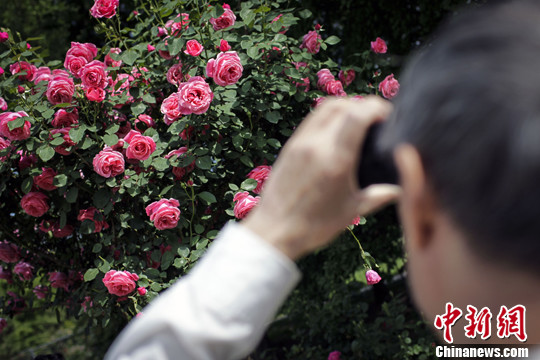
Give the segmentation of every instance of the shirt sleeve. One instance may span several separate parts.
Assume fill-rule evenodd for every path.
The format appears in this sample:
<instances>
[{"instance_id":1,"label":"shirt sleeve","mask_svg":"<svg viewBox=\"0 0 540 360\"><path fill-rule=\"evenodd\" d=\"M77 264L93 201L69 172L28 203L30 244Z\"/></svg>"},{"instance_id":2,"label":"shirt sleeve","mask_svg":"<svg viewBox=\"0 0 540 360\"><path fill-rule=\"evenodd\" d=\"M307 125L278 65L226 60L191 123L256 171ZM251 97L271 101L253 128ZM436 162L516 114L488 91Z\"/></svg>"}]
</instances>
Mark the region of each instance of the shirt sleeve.
<instances>
[{"instance_id":1,"label":"shirt sleeve","mask_svg":"<svg viewBox=\"0 0 540 360\"><path fill-rule=\"evenodd\" d=\"M149 360L188 359L201 360L224 359L238 359L249 354L259 342L266 328L281 305L300 279L300 272L291 260L274 247L240 224L232 222L225 226L208 251L190 273L160 295L143 311L143 315L131 321L112 345L106 356L105 360Z\"/></svg>"}]
</instances>

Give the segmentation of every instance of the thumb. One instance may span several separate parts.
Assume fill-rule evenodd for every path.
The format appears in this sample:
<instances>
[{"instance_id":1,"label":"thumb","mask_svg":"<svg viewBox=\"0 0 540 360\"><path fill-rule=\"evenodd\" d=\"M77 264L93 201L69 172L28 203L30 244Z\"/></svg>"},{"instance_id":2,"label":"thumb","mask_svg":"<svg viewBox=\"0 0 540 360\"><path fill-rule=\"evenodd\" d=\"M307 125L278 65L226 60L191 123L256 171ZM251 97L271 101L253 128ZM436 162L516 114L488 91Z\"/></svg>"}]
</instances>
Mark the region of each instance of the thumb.
<instances>
[{"instance_id":1,"label":"thumb","mask_svg":"<svg viewBox=\"0 0 540 360\"><path fill-rule=\"evenodd\" d=\"M401 194L401 187L396 185L386 184L374 184L362 189L357 193L356 200L358 202L357 209L358 215L363 216L373 212L389 204L397 201Z\"/></svg>"}]
</instances>

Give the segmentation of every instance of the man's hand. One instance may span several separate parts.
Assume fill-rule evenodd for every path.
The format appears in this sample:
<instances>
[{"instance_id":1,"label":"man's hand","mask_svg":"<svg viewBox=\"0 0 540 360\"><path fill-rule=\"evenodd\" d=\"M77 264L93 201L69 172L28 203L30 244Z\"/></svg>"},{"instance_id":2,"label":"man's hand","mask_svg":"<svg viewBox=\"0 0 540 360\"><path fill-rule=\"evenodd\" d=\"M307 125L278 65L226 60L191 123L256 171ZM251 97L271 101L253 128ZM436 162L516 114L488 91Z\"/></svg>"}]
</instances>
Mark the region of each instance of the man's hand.
<instances>
[{"instance_id":1,"label":"man's hand","mask_svg":"<svg viewBox=\"0 0 540 360\"><path fill-rule=\"evenodd\" d=\"M364 215L396 199L399 194L399 187L385 184L372 185L364 189L359 189L357 185L356 172L359 161L359 154L366 132L371 125L386 118L392 110L391 104L377 97L369 97L362 101L342 99L325 101L316 111L307 116L283 148L264 187L261 200L242 223L248 228L275 246L293 260L327 244L352 221L355 216Z\"/></svg>"}]
</instances>

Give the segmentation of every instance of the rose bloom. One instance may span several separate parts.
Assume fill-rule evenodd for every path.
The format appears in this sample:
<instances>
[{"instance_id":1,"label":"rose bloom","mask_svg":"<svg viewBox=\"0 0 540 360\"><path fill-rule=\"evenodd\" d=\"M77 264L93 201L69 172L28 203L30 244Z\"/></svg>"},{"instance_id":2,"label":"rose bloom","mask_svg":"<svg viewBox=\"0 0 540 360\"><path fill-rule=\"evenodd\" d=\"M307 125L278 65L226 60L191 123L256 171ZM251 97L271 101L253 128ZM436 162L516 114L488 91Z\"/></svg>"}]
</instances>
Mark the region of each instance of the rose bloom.
<instances>
[{"instance_id":1,"label":"rose bloom","mask_svg":"<svg viewBox=\"0 0 540 360\"><path fill-rule=\"evenodd\" d=\"M50 168L44 168L46 167L42 168L42 172L40 175L34 176L33 180L35 185L39 188L43 190L50 191L57 189L57 187L53 184L53 180L57 173L54 169Z\"/></svg>"},{"instance_id":2,"label":"rose bloom","mask_svg":"<svg viewBox=\"0 0 540 360\"><path fill-rule=\"evenodd\" d=\"M122 52L121 49L117 48L112 48L108 51L110 52L105 56L104 61L105 65L109 67L119 67L122 65L122 61L120 60L113 60L110 55L111 54L119 54Z\"/></svg>"},{"instance_id":3,"label":"rose bloom","mask_svg":"<svg viewBox=\"0 0 540 360\"><path fill-rule=\"evenodd\" d=\"M181 71L182 69L182 63L177 63L179 64L172 65L167 72L167 81L172 84L176 85L180 84L183 77L183 75Z\"/></svg>"},{"instance_id":4,"label":"rose bloom","mask_svg":"<svg viewBox=\"0 0 540 360\"><path fill-rule=\"evenodd\" d=\"M170 198L172 199L162 199L158 201L154 202L150 204L146 207L146 214L150 217L150 221L153 221L156 228L160 230L175 228L177 225L181 212L178 208L179 204L178 200Z\"/></svg>"},{"instance_id":5,"label":"rose bloom","mask_svg":"<svg viewBox=\"0 0 540 360\"><path fill-rule=\"evenodd\" d=\"M52 288L63 288L66 292L69 291L69 287L70 283L68 276L64 273L60 272L53 272L48 274L49 276L49 281L51 285Z\"/></svg>"},{"instance_id":6,"label":"rose bloom","mask_svg":"<svg viewBox=\"0 0 540 360\"><path fill-rule=\"evenodd\" d=\"M343 89L343 84L338 80L332 80L325 84L325 88L324 89L327 94L331 96L346 96L346 94L344 90Z\"/></svg>"},{"instance_id":7,"label":"rose bloom","mask_svg":"<svg viewBox=\"0 0 540 360\"><path fill-rule=\"evenodd\" d=\"M271 166L263 165L262 165L255 168L248 173L247 177L253 179L257 181L257 186L253 191L254 193L259 194L262 190L265 182L269 176L272 168Z\"/></svg>"},{"instance_id":8,"label":"rose bloom","mask_svg":"<svg viewBox=\"0 0 540 360\"><path fill-rule=\"evenodd\" d=\"M47 296L48 290L49 290L47 286L42 285L38 285L34 287L33 291L37 298L39 299L43 299Z\"/></svg>"},{"instance_id":9,"label":"rose bloom","mask_svg":"<svg viewBox=\"0 0 540 360\"><path fill-rule=\"evenodd\" d=\"M197 40L191 39L193 40L189 40L186 44L186 49L184 53L192 56L196 56L200 55L204 48L203 47Z\"/></svg>"},{"instance_id":10,"label":"rose bloom","mask_svg":"<svg viewBox=\"0 0 540 360\"><path fill-rule=\"evenodd\" d=\"M234 25L235 23L236 17L232 10L231 10L229 5L225 4L223 4L224 11L222 15L220 17L216 18L212 18L209 20L212 25L214 30L216 31L218 30L225 29Z\"/></svg>"},{"instance_id":11,"label":"rose bloom","mask_svg":"<svg viewBox=\"0 0 540 360\"><path fill-rule=\"evenodd\" d=\"M315 108L321 105L326 99L326 97L317 97L313 102L311 106L314 108Z\"/></svg>"},{"instance_id":12,"label":"rose bloom","mask_svg":"<svg viewBox=\"0 0 540 360\"><path fill-rule=\"evenodd\" d=\"M14 129L10 130L8 124L10 122L22 117L28 117L27 113L23 111L17 112L5 112L0 114L0 135L5 137L12 141L15 140L22 140L26 139L30 137L30 132L31 124L29 121L25 120L22 126Z\"/></svg>"},{"instance_id":13,"label":"rose bloom","mask_svg":"<svg viewBox=\"0 0 540 360\"><path fill-rule=\"evenodd\" d=\"M340 70L338 76L339 79L342 83L344 87L345 87L351 84L354 80L356 76L356 74L354 70L352 69L345 70L347 71Z\"/></svg>"},{"instance_id":14,"label":"rose bloom","mask_svg":"<svg viewBox=\"0 0 540 360\"><path fill-rule=\"evenodd\" d=\"M116 14L116 10L119 4L119 0L95 0L94 4L90 10L91 15L96 18L102 18L100 17L111 18Z\"/></svg>"},{"instance_id":15,"label":"rose bloom","mask_svg":"<svg viewBox=\"0 0 540 360\"><path fill-rule=\"evenodd\" d=\"M6 101L5 100L5 99L0 96L0 110L4 111L7 110L8 106Z\"/></svg>"},{"instance_id":16,"label":"rose bloom","mask_svg":"<svg viewBox=\"0 0 540 360\"><path fill-rule=\"evenodd\" d=\"M110 294L118 296L125 296L129 294L135 290L136 286L136 282L139 278L137 274L133 274L127 271L123 271L109 270L105 275L102 281L107 288Z\"/></svg>"},{"instance_id":17,"label":"rose bloom","mask_svg":"<svg viewBox=\"0 0 540 360\"><path fill-rule=\"evenodd\" d=\"M20 253L18 247L14 244L12 244L6 241L2 241L1 243L0 241L0 260L6 263L14 263L20 260Z\"/></svg>"},{"instance_id":18,"label":"rose bloom","mask_svg":"<svg viewBox=\"0 0 540 360\"><path fill-rule=\"evenodd\" d=\"M151 116L150 116L146 114L140 114L135 120L135 127L139 128L138 124L142 123L146 124L147 128L155 127L155 123Z\"/></svg>"},{"instance_id":19,"label":"rose bloom","mask_svg":"<svg viewBox=\"0 0 540 360\"><path fill-rule=\"evenodd\" d=\"M124 140L130 144L126 150L126 157L129 159L134 159L142 161L148 159L155 150L156 149L156 145L154 141L151 137L142 135L140 134L136 134L128 139L128 135Z\"/></svg>"},{"instance_id":20,"label":"rose bloom","mask_svg":"<svg viewBox=\"0 0 540 360\"><path fill-rule=\"evenodd\" d=\"M44 81L48 82L50 79L52 74L51 73L51 69L45 66L38 68L35 72L33 81L36 86L39 82Z\"/></svg>"},{"instance_id":21,"label":"rose bloom","mask_svg":"<svg viewBox=\"0 0 540 360\"><path fill-rule=\"evenodd\" d=\"M53 236L57 238L61 238L66 237L72 234L74 230L73 226L69 225L66 225L62 228L61 229L58 221L57 221L53 223L52 224L48 221L43 220L40 224L39 229L44 232L46 233L50 231L51 233L52 231Z\"/></svg>"},{"instance_id":22,"label":"rose bloom","mask_svg":"<svg viewBox=\"0 0 540 360\"><path fill-rule=\"evenodd\" d=\"M322 38L321 37L318 33L317 31L310 31L305 35L304 35L302 44L300 46L301 49L306 49L309 53L314 54L318 53L320 50L320 46Z\"/></svg>"},{"instance_id":23,"label":"rose bloom","mask_svg":"<svg viewBox=\"0 0 540 360\"><path fill-rule=\"evenodd\" d=\"M369 285L373 285L377 283L381 280L381 278L377 272L371 269L367 271L365 275L366 276L367 284Z\"/></svg>"},{"instance_id":24,"label":"rose bloom","mask_svg":"<svg viewBox=\"0 0 540 360\"><path fill-rule=\"evenodd\" d=\"M64 140L64 143L54 148L55 152L56 152L62 155L68 155L71 153L65 149L69 147L75 146L75 143L70 139L69 134L70 128L61 128L59 129L54 129L50 130L50 138L53 138L54 133L55 134L60 133Z\"/></svg>"},{"instance_id":25,"label":"rose bloom","mask_svg":"<svg viewBox=\"0 0 540 360\"><path fill-rule=\"evenodd\" d=\"M93 61L85 65L79 72L82 84L85 88L90 88L94 87L103 89L107 87L108 83L107 79L108 75L106 71L106 65L102 62L97 60L93 60Z\"/></svg>"},{"instance_id":26,"label":"rose bloom","mask_svg":"<svg viewBox=\"0 0 540 360\"><path fill-rule=\"evenodd\" d=\"M190 26L186 25L189 23L189 14L185 13L181 13L176 16L176 20L170 20L166 22L165 27L165 28L170 30L172 36L178 36L183 29L186 29ZM165 33L159 34L159 31L157 36L161 36L166 34L166 30L165 29ZM177 18L182 18L180 19Z\"/></svg>"},{"instance_id":27,"label":"rose bloom","mask_svg":"<svg viewBox=\"0 0 540 360\"><path fill-rule=\"evenodd\" d=\"M9 269L5 269L0 266L0 279L6 280L9 283L7 284L11 284L12 282L12 274L10 270Z\"/></svg>"},{"instance_id":28,"label":"rose bloom","mask_svg":"<svg viewBox=\"0 0 540 360\"><path fill-rule=\"evenodd\" d=\"M12 75L18 74L19 73L23 72L27 73L25 75L21 75L19 76L19 80L24 81L32 81L37 70L36 66L25 61L19 61L10 65L10 71Z\"/></svg>"},{"instance_id":29,"label":"rose bloom","mask_svg":"<svg viewBox=\"0 0 540 360\"><path fill-rule=\"evenodd\" d=\"M147 291L147 289L143 287L138 287L137 290L140 296L142 296L146 295Z\"/></svg>"},{"instance_id":30,"label":"rose bloom","mask_svg":"<svg viewBox=\"0 0 540 360\"><path fill-rule=\"evenodd\" d=\"M355 226L359 225L361 221L361 217L359 216L357 216L352 220L351 225Z\"/></svg>"},{"instance_id":31,"label":"rose bloom","mask_svg":"<svg viewBox=\"0 0 540 360\"><path fill-rule=\"evenodd\" d=\"M180 84L178 92L178 101L180 113L186 115L193 113L196 114L201 114L207 111L213 98L213 94L209 86L202 77L198 76L190 78L188 82L184 82Z\"/></svg>"},{"instance_id":32,"label":"rose bloom","mask_svg":"<svg viewBox=\"0 0 540 360\"><path fill-rule=\"evenodd\" d=\"M384 40L379 37L377 37L376 40L370 43L371 45L371 50L376 53L378 54L382 53L383 54L387 52L387 46Z\"/></svg>"},{"instance_id":33,"label":"rose bloom","mask_svg":"<svg viewBox=\"0 0 540 360\"><path fill-rule=\"evenodd\" d=\"M3 75L5 71L4 70L1 66L0 68L0 75Z\"/></svg>"},{"instance_id":34,"label":"rose bloom","mask_svg":"<svg viewBox=\"0 0 540 360\"><path fill-rule=\"evenodd\" d=\"M224 86L235 84L239 80L242 75L243 69L240 59L236 52L232 51L219 53L215 59L210 59L206 67L206 74L208 77L212 77L217 85Z\"/></svg>"},{"instance_id":35,"label":"rose bloom","mask_svg":"<svg viewBox=\"0 0 540 360\"><path fill-rule=\"evenodd\" d=\"M5 32L0 32L0 42L6 42L9 38L9 33Z\"/></svg>"},{"instance_id":36,"label":"rose bloom","mask_svg":"<svg viewBox=\"0 0 540 360\"><path fill-rule=\"evenodd\" d=\"M94 233L102 232L101 231L102 229L106 229L110 226L104 221L98 221L94 219L95 214L97 210L95 207L89 207L88 209L84 209L79 211L79 214L77 218L80 221L88 220L92 220L94 222L95 226Z\"/></svg>"},{"instance_id":37,"label":"rose bloom","mask_svg":"<svg viewBox=\"0 0 540 360\"><path fill-rule=\"evenodd\" d=\"M328 360L340 360L341 352L337 351L332 351L334 352L329 353Z\"/></svg>"},{"instance_id":38,"label":"rose bloom","mask_svg":"<svg viewBox=\"0 0 540 360\"><path fill-rule=\"evenodd\" d=\"M94 44L90 43L85 43L71 42L71 48L67 51L66 56L64 63L64 67L70 71L75 77L79 77L79 73L80 69L93 60L97 55L97 48Z\"/></svg>"},{"instance_id":39,"label":"rose bloom","mask_svg":"<svg viewBox=\"0 0 540 360\"><path fill-rule=\"evenodd\" d=\"M4 318L0 318L0 333L4 332L3 331L7 326L7 320ZM4 33L0 33L1 34L6 34Z\"/></svg>"},{"instance_id":40,"label":"rose bloom","mask_svg":"<svg viewBox=\"0 0 540 360\"><path fill-rule=\"evenodd\" d=\"M31 216L35 217L39 217L45 214L49 210L49 206L47 202L48 198L45 194L38 192L30 192L23 196L20 202L21 206L26 213Z\"/></svg>"},{"instance_id":41,"label":"rose bloom","mask_svg":"<svg viewBox=\"0 0 540 360\"><path fill-rule=\"evenodd\" d=\"M221 52L225 52L230 50L231 48L231 47L227 41L223 39L221 39L220 42L220 46L218 47Z\"/></svg>"},{"instance_id":42,"label":"rose bloom","mask_svg":"<svg viewBox=\"0 0 540 360\"><path fill-rule=\"evenodd\" d=\"M153 45L149 44L147 44L147 51L150 52L154 51L155 49L155 47Z\"/></svg>"},{"instance_id":43,"label":"rose bloom","mask_svg":"<svg viewBox=\"0 0 540 360\"><path fill-rule=\"evenodd\" d=\"M386 77L379 85L379 90L385 98L390 99L391 99L397 95L399 91L400 86L399 82L395 79L393 74L391 74Z\"/></svg>"},{"instance_id":44,"label":"rose bloom","mask_svg":"<svg viewBox=\"0 0 540 360\"><path fill-rule=\"evenodd\" d=\"M93 160L93 167L95 172L104 177L107 178L113 177L120 174L124 172L125 168L125 162L122 153L113 150L109 147L108 147L96 154Z\"/></svg>"},{"instance_id":45,"label":"rose bloom","mask_svg":"<svg viewBox=\"0 0 540 360\"><path fill-rule=\"evenodd\" d=\"M195 161L193 161L189 166L183 167L174 166L172 170L173 174L174 174L176 179L178 180L182 179L186 172L191 172L195 167ZM180 158L188 151L187 147L180 147L179 149L170 151L165 157L167 159L171 158L173 156L177 156L175 157Z\"/></svg>"},{"instance_id":46,"label":"rose bloom","mask_svg":"<svg viewBox=\"0 0 540 360\"><path fill-rule=\"evenodd\" d=\"M235 194L233 200L235 203L234 209L233 209L235 217L238 219L241 219L245 217L259 201L260 197L255 197L251 196L248 192L240 192Z\"/></svg>"},{"instance_id":47,"label":"rose bloom","mask_svg":"<svg viewBox=\"0 0 540 360\"><path fill-rule=\"evenodd\" d=\"M11 143L9 140L5 139L2 137L0 137L0 150L2 150L7 149L11 147ZM9 151L8 150L8 154L5 156L0 157L0 161L5 161L7 160L9 155Z\"/></svg>"},{"instance_id":48,"label":"rose bloom","mask_svg":"<svg viewBox=\"0 0 540 360\"><path fill-rule=\"evenodd\" d=\"M174 93L162 101L160 109L161 113L164 114L164 122L168 125L172 124L172 123L180 118L182 114L180 111L178 93Z\"/></svg>"},{"instance_id":49,"label":"rose bloom","mask_svg":"<svg viewBox=\"0 0 540 360\"><path fill-rule=\"evenodd\" d=\"M104 100L106 95L106 93L104 89L97 87L91 87L85 89L85 95L88 100L96 102L100 102Z\"/></svg>"},{"instance_id":50,"label":"rose bloom","mask_svg":"<svg viewBox=\"0 0 540 360\"><path fill-rule=\"evenodd\" d=\"M29 264L25 262L20 262L15 265L15 266L13 270L13 273L17 274L21 280L26 281L31 280L33 276L32 271L35 268Z\"/></svg>"},{"instance_id":51,"label":"rose bloom","mask_svg":"<svg viewBox=\"0 0 540 360\"><path fill-rule=\"evenodd\" d=\"M56 128L70 127L71 125L78 124L79 115L77 110L79 109L75 108L70 112L65 109L59 109L55 114L53 120L51 120L51 125Z\"/></svg>"},{"instance_id":52,"label":"rose bloom","mask_svg":"<svg viewBox=\"0 0 540 360\"><path fill-rule=\"evenodd\" d=\"M71 103L75 88L74 84L73 79L63 75L54 76L49 82L46 93L47 98L51 104L55 105L62 103Z\"/></svg>"},{"instance_id":53,"label":"rose bloom","mask_svg":"<svg viewBox=\"0 0 540 360\"><path fill-rule=\"evenodd\" d=\"M331 73L329 69L322 69L317 72L318 82L317 80L317 85L319 89L324 90L327 83L336 79L332 73Z\"/></svg>"}]
</instances>

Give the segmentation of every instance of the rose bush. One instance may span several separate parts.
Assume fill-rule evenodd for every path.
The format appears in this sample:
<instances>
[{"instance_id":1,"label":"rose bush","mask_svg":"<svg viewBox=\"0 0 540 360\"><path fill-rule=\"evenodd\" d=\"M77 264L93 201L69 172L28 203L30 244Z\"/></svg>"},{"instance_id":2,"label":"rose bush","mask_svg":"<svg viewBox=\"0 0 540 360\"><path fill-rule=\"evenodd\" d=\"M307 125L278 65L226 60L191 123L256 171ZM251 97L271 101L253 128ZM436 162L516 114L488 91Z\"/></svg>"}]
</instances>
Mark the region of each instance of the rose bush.
<instances>
[{"instance_id":1,"label":"rose bush","mask_svg":"<svg viewBox=\"0 0 540 360\"><path fill-rule=\"evenodd\" d=\"M259 0L246 1L236 8L210 0L203 7L181 1L163 1L156 10L145 1L136 1L137 13L119 21L118 0L96 0L89 12L95 19L96 28L106 41L100 49L95 44L73 42L62 60L45 61L38 47L28 49L25 39L5 28L8 35L0 45L0 68L11 69L0 76L0 199L0 208L5 215L0 221L0 316L7 318L38 308L61 308L67 316L87 318L89 326L120 327L193 266L227 221L243 218L256 204L279 150L315 101L320 102L327 96L356 96L377 93L384 67L374 72L378 59L367 43L360 62L341 67L323 52L340 39L325 34L324 25L302 30L303 36L293 37L287 32L310 14L284 8L285 0L278 0L271 6ZM398 91L395 84L380 87L384 95ZM374 258L362 253L370 268L376 266Z\"/></svg>"}]
</instances>

